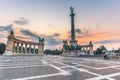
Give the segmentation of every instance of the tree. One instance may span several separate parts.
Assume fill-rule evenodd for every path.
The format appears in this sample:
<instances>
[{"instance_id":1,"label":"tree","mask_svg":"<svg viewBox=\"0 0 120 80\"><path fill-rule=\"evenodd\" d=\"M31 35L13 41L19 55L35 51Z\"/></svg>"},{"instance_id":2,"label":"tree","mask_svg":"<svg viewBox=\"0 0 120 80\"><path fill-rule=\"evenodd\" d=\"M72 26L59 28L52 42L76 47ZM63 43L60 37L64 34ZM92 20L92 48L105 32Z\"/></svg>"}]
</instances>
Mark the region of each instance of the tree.
<instances>
[{"instance_id":1,"label":"tree","mask_svg":"<svg viewBox=\"0 0 120 80\"><path fill-rule=\"evenodd\" d=\"M44 55L45 53L46 55L51 53L51 50L47 49L44 51Z\"/></svg>"},{"instance_id":2,"label":"tree","mask_svg":"<svg viewBox=\"0 0 120 80\"><path fill-rule=\"evenodd\" d=\"M102 46L100 46L100 49L103 50L107 50L106 47Z\"/></svg>"},{"instance_id":3,"label":"tree","mask_svg":"<svg viewBox=\"0 0 120 80\"><path fill-rule=\"evenodd\" d=\"M55 49L57 50L51 50L47 49L44 51L44 54L48 55L46 54L54 55L58 55L63 54L61 53L64 51L60 50Z\"/></svg>"},{"instance_id":4,"label":"tree","mask_svg":"<svg viewBox=\"0 0 120 80\"><path fill-rule=\"evenodd\" d=\"M0 55L1 55L5 52L6 46L4 43L0 43Z\"/></svg>"},{"instance_id":5,"label":"tree","mask_svg":"<svg viewBox=\"0 0 120 80\"><path fill-rule=\"evenodd\" d=\"M106 47L102 46L100 46L100 47L96 49L95 54L98 55L105 54L105 51L107 51Z\"/></svg>"}]
</instances>

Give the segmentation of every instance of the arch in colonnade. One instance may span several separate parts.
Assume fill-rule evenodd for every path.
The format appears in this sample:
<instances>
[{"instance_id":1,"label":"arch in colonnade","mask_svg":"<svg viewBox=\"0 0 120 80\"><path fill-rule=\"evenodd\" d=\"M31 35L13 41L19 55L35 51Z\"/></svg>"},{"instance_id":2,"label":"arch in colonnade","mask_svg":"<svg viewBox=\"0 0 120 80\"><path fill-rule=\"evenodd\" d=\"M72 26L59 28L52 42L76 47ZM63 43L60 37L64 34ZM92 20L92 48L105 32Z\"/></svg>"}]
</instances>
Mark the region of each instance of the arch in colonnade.
<instances>
[{"instance_id":1,"label":"arch in colonnade","mask_svg":"<svg viewBox=\"0 0 120 80\"><path fill-rule=\"evenodd\" d=\"M88 55L93 55L93 45L91 40L90 43L87 45L81 45L81 51Z\"/></svg>"}]
</instances>

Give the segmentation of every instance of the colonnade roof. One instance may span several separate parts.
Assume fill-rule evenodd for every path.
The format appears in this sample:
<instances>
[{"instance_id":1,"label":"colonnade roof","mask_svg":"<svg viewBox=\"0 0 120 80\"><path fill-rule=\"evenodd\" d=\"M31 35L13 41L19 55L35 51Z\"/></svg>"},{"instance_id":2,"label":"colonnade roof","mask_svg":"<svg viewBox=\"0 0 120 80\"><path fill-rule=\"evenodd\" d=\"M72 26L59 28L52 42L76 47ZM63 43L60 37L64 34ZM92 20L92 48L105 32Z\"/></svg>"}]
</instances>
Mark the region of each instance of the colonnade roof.
<instances>
[{"instance_id":1,"label":"colonnade roof","mask_svg":"<svg viewBox=\"0 0 120 80\"><path fill-rule=\"evenodd\" d=\"M44 44L45 43L41 42L36 43L38 42L33 42L25 41L18 39L14 37L14 41L17 42L25 44L36 44L36 45L40 44Z\"/></svg>"}]
</instances>

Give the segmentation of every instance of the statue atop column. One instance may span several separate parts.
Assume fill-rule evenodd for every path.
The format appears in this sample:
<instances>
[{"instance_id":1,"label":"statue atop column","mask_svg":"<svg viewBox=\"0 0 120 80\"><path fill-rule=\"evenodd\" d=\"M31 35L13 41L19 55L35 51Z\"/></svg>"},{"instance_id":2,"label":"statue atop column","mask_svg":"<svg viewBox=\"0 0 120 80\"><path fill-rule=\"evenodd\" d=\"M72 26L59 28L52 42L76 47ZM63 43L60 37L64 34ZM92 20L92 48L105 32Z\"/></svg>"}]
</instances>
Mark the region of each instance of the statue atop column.
<instances>
[{"instance_id":1,"label":"statue atop column","mask_svg":"<svg viewBox=\"0 0 120 80\"><path fill-rule=\"evenodd\" d=\"M39 42L44 42L44 38L39 37Z\"/></svg>"},{"instance_id":2,"label":"statue atop column","mask_svg":"<svg viewBox=\"0 0 120 80\"><path fill-rule=\"evenodd\" d=\"M70 7L71 13L72 15L73 13L74 8L72 7Z\"/></svg>"},{"instance_id":3,"label":"statue atop column","mask_svg":"<svg viewBox=\"0 0 120 80\"><path fill-rule=\"evenodd\" d=\"M12 31L11 29L10 35L14 35L13 29Z\"/></svg>"},{"instance_id":4,"label":"statue atop column","mask_svg":"<svg viewBox=\"0 0 120 80\"><path fill-rule=\"evenodd\" d=\"M11 30L9 35L8 38L10 39L14 38L14 34L13 30Z\"/></svg>"},{"instance_id":5,"label":"statue atop column","mask_svg":"<svg viewBox=\"0 0 120 80\"><path fill-rule=\"evenodd\" d=\"M90 45L92 46L93 44L91 40L89 44Z\"/></svg>"},{"instance_id":6,"label":"statue atop column","mask_svg":"<svg viewBox=\"0 0 120 80\"><path fill-rule=\"evenodd\" d=\"M68 44L67 40L63 40L63 44L65 45L69 45Z\"/></svg>"}]
</instances>

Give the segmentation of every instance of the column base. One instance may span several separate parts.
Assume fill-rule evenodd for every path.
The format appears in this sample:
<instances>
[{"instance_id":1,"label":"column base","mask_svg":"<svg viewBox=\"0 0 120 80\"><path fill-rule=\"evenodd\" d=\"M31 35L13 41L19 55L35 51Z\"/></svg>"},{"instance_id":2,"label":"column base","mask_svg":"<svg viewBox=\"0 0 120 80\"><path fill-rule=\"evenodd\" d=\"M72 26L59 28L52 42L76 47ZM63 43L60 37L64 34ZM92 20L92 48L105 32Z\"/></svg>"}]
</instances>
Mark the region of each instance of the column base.
<instances>
[{"instance_id":1,"label":"column base","mask_svg":"<svg viewBox=\"0 0 120 80\"><path fill-rule=\"evenodd\" d=\"M4 51L6 52L2 55L13 55L12 51Z\"/></svg>"}]
</instances>

